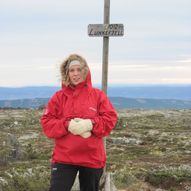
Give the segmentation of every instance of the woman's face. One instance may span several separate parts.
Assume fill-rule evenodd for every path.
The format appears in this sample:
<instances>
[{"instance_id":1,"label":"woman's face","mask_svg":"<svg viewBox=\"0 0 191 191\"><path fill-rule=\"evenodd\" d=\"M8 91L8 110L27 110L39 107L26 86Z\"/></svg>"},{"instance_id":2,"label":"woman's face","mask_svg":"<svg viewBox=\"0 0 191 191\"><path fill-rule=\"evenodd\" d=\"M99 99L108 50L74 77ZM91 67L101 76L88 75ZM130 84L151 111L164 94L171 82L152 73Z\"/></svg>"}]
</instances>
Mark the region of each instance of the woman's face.
<instances>
[{"instance_id":1,"label":"woman's face","mask_svg":"<svg viewBox=\"0 0 191 191\"><path fill-rule=\"evenodd\" d=\"M69 70L69 78L73 86L74 84L75 86L82 82L83 80L84 82L84 76L83 78L84 74L84 69L79 65L74 65L70 67Z\"/></svg>"}]
</instances>

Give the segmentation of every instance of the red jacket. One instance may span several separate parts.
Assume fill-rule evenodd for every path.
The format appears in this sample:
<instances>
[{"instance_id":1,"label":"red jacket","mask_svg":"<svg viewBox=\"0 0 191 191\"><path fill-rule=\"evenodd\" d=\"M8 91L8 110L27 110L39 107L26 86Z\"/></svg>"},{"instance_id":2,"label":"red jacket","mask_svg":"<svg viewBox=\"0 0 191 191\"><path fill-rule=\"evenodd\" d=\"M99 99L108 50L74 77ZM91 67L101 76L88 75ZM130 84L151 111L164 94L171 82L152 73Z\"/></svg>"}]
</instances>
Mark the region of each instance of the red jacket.
<instances>
[{"instance_id":1,"label":"red jacket","mask_svg":"<svg viewBox=\"0 0 191 191\"><path fill-rule=\"evenodd\" d=\"M98 89L92 87L91 80L90 71L85 81L79 84L74 88L67 86L67 87L63 85L62 90L56 92L53 96L49 101L44 113L41 118L41 124L44 132L46 136L55 140L55 145L54 150L52 156L52 161L53 163L57 162L61 163L79 165L94 168L100 168L105 166L106 156L104 148L103 137L109 135L111 131L114 127L116 123L117 119L117 115L112 105L107 97L104 92ZM92 131L92 135L88 138L83 138L80 136L71 134L68 130L69 121L76 117L86 119L91 119L94 123Z\"/></svg>"}]
</instances>

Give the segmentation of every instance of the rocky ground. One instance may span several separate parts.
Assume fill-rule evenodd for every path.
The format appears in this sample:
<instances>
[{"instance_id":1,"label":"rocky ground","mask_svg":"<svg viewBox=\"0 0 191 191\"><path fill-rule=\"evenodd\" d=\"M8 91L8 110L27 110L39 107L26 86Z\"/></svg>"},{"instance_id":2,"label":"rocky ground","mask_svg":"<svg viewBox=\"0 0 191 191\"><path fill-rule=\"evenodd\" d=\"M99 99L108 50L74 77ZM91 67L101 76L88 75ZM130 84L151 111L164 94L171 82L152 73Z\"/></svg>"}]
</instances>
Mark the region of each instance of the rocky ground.
<instances>
[{"instance_id":1,"label":"rocky ground","mask_svg":"<svg viewBox=\"0 0 191 191\"><path fill-rule=\"evenodd\" d=\"M111 173L113 181L118 190L139 191L191 191L191 110L118 110L119 119L115 129L107 140L107 171ZM5 110L1 109L0 112L0 191L48 191L50 172L50 158L53 145L52 141L47 139L43 134L40 127L39 120L42 110L8 109Z\"/></svg>"}]
</instances>

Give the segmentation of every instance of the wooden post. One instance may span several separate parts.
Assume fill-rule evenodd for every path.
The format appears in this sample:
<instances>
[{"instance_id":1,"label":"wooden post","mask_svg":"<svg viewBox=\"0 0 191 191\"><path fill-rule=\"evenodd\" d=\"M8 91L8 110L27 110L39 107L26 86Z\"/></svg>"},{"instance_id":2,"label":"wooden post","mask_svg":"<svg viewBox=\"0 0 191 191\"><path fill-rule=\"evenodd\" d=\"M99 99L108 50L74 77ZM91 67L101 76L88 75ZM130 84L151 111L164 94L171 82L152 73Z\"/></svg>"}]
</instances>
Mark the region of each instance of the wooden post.
<instances>
[{"instance_id":1,"label":"wooden post","mask_svg":"<svg viewBox=\"0 0 191 191\"><path fill-rule=\"evenodd\" d=\"M109 36L104 36L103 39L103 46L102 63L102 89L107 95L107 89L108 73L108 64L109 48ZM104 0L104 24L109 24L110 16L110 0Z\"/></svg>"},{"instance_id":2,"label":"wooden post","mask_svg":"<svg viewBox=\"0 0 191 191\"><path fill-rule=\"evenodd\" d=\"M104 23L100 25L101 24L93 24L95 25L90 24L88 27L88 35L91 36L103 36L103 45L102 64L102 90L107 94L108 74L108 67L109 47L109 36L123 36L123 25L121 24L109 24L110 20L110 0L104 0ZM106 173L106 168L105 166L103 175L102 177L102 181L104 178L104 191L116 190L114 184L111 184L112 182L110 178L110 173ZM106 151L106 139L104 139L104 145ZM111 188L112 186L112 190Z\"/></svg>"},{"instance_id":3,"label":"wooden post","mask_svg":"<svg viewBox=\"0 0 191 191\"><path fill-rule=\"evenodd\" d=\"M102 90L107 94L108 75L108 66L109 48L109 36L103 36L103 45L102 62ZM110 0L104 0L104 25L107 24L109 24L110 18ZM106 171L106 167L104 167L104 172L103 176L105 177L105 181L104 190L106 191L110 191L110 176L107 175ZM105 151L106 153L106 138L104 138L104 143ZM109 176L109 180L108 178Z\"/></svg>"}]
</instances>

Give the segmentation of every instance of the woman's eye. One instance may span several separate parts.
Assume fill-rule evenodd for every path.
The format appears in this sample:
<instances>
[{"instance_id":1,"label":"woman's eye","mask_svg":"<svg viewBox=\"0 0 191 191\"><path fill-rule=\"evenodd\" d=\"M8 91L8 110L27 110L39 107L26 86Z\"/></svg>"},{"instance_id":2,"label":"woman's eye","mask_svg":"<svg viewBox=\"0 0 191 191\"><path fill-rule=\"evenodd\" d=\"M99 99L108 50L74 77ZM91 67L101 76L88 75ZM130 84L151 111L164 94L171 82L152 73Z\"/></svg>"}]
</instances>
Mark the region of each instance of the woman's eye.
<instances>
[{"instance_id":1,"label":"woman's eye","mask_svg":"<svg viewBox=\"0 0 191 191\"><path fill-rule=\"evenodd\" d=\"M70 74L71 73L75 72L75 71L80 73L82 70L81 68L74 69L70 68L72 69L69 69Z\"/></svg>"}]
</instances>

